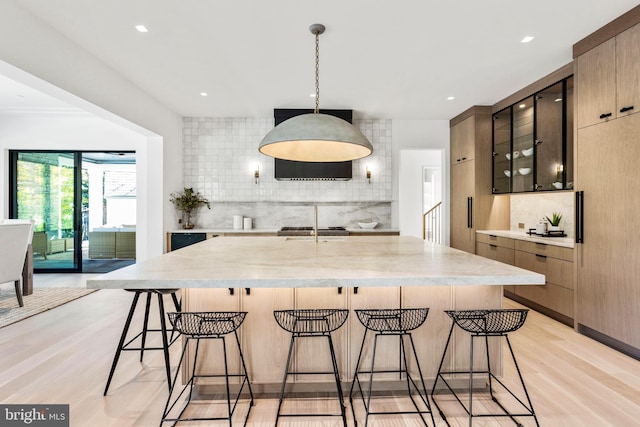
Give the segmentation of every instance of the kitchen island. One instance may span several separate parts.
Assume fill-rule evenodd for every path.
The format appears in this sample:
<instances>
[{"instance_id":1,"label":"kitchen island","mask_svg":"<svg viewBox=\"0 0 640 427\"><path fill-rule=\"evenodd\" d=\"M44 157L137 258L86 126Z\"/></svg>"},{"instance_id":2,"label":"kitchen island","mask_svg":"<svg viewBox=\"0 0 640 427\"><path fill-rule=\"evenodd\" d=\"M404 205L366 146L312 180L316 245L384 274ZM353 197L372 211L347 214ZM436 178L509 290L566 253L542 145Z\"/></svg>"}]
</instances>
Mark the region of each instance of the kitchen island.
<instances>
[{"instance_id":1,"label":"kitchen island","mask_svg":"<svg viewBox=\"0 0 640 427\"><path fill-rule=\"evenodd\" d=\"M182 288L185 311L210 311L241 310L249 313L241 329L241 338L251 377L258 390L273 391L281 379L289 343L289 334L279 328L273 318L273 310L297 308L367 308L430 307L430 313L424 325L413 333L425 378L434 378L450 324L445 309L498 308L502 307L502 285L516 284L525 285L545 284L543 275L408 236L344 237L320 237L317 244L313 237L221 237L212 239L88 280L87 287L100 289L167 288ZM336 349L341 375L346 382L352 377L363 327L352 312L346 324L335 333ZM324 342L297 350L295 363L309 369L326 368ZM461 334L456 339L456 355L447 359L449 366L463 366L468 360L468 336ZM398 366L398 349L397 344L386 346L377 365ZM493 362L499 372L501 364L499 345L491 348ZM217 357L211 352L208 365L205 369L215 370ZM304 383L318 380L298 376L295 381ZM478 363L483 359L482 351L477 351Z\"/></svg>"}]
</instances>

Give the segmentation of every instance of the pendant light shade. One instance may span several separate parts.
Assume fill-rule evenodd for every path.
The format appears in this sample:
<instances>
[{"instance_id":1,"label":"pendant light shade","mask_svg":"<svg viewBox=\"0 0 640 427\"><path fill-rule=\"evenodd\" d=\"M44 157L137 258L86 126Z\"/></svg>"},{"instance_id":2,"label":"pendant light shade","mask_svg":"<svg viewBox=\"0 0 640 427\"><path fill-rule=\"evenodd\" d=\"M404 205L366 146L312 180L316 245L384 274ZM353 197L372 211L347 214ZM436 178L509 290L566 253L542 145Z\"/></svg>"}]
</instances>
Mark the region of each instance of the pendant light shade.
<instances>
[{"instance_id":1,"label":"pendant light shade","mask_svg":"<svg viewBox=\"0 0 640 427\"><path fill-rule=\"evenodd\" d=\"M308 162L336 162L354 160L369 156L373 151L372 145L362 133L351 124L339 118L329 115L319 113L319 35L325 31L325 27L321 24L312 24L310 29L316 40L316 66L315 81L316 85L315 108L314 113L306 114L291 118L281 123L265 136L259 146L259 152L272 157L288 160Z\"/></svg>"},{"instance_id":2,"label":"pendant light shade","mask_svg":"<svg viewBox=\"0 0 640 427\"><path fill-rule=\"evenodd\" d=\"M272 157L289 160L309 162L335 162L359 159L372 154L373 148L365 136L354 126L342 119L330 115L318 113L310 113L291 118L283 122L266 135L260 144L259 151L264 154Z\"/></svg>"}]
</instances>

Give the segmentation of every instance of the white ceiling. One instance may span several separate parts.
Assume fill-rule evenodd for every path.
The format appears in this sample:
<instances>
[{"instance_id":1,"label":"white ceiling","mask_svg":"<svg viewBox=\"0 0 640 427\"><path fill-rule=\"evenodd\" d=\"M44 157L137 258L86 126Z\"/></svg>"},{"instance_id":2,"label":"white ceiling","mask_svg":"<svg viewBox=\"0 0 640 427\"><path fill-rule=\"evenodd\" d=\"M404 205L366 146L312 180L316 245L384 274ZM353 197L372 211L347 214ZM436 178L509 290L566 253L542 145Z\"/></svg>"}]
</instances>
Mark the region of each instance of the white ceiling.
<instances>
[{"instance_id":1,"label":"white ceiling","mask_svg":"<svg viewBox=\"0 0 640 427\"><path fill-rule=\"evenodd\" d=\"M314 87L314 38L307 28L318 21L328 28L320 38L320 108L353 108L356 117L406 119L449 119L473 105L491 105L571 61L572 44L638 4L632 0L483 0L453 0L436 2L424 0L328 0L316 1L294 0L89 0L20 0L19 5L91 53L180 116L270 117L274 108L312 108ZM23 108L29 99L42 108L52 102L22 88L23 97L11 93L0 78L0 109ZM529 45L519 41L528 34L536 37ZM150 32L138 33L133 26L143 24Z\"/></svg>"}]
</instances>

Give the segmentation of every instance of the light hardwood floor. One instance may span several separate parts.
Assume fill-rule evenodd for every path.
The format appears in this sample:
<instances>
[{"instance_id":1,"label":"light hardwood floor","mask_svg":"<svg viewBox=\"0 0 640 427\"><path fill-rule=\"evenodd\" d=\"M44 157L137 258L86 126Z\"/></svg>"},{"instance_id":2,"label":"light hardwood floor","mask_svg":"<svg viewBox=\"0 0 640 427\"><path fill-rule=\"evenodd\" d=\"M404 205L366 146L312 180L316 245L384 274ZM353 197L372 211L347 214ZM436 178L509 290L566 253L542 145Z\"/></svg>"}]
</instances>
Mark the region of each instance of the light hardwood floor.
<instances>
[{"instance_id":1,"label":"light hardwood floor","mask_svg":"<svg viewBox=\"0 0 640 427\"><path fill-rule=\"evenodd\" d=\"M133 353L124 353L107 397L102 394L116 344L132 297L130 293L114 290L103 290L0 330L0 402L20 404L70 404L71 425L75 427L94 426L158 426L167 393L161 352L148 352L142 364ZM612 350L532 310L523 328L510 336L541 426L559 427L612 426L618 427L637 426L640 422L640 362ZM257 399L248 424L253 427L274 425L277 399ZM370 419L370 426L421 426L415 416L377 416ZM283 419L280 426L339 426L339 419ZM469 423L460 408L445 404L448 418L453 426L465 426ZM474 419L474 426L512 426L514 422L504 419ZM513 368L505 362L505 380L510 384L515 378ZM336 403L319 399L311 404L320 407ZM398 402L390 397L381 403L393 408ZM225 423L183 423L190 426L221 425ZM363 421L361 402L355 405L359 420ZM179 347L173 346L172 355L176 364ZM521 418L524 426L535 425L531 419ZM238 421L244 415L245 405L239 408ZM436 426L444 426L442 419L436 414ZM505 299L505 306L518 307L516 303ZM348 406L349 425L354 426Z\"/></svg>"}]
</instances>

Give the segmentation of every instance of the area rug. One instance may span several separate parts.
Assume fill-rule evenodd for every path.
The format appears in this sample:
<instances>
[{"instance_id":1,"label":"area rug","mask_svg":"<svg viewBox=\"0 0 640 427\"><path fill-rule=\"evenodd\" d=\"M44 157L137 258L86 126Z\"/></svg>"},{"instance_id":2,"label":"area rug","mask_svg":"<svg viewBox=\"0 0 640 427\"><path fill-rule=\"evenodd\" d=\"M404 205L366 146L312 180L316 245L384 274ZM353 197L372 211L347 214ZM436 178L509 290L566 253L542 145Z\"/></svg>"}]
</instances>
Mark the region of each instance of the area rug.
<instances>
[{"instance_id":1,"label":"area rug","mask_svg":"<svg viewBox=\"0 0 640 427\"><path fill-rule=\"evenodd\" d=\"M14 289L8 290L0 289L0 328L4 327L19 321L51 309L96 291L96 289L70 288L36 288L32 295L24 296L24 307L19 307Z\"/></svg>"}]
</instances>

